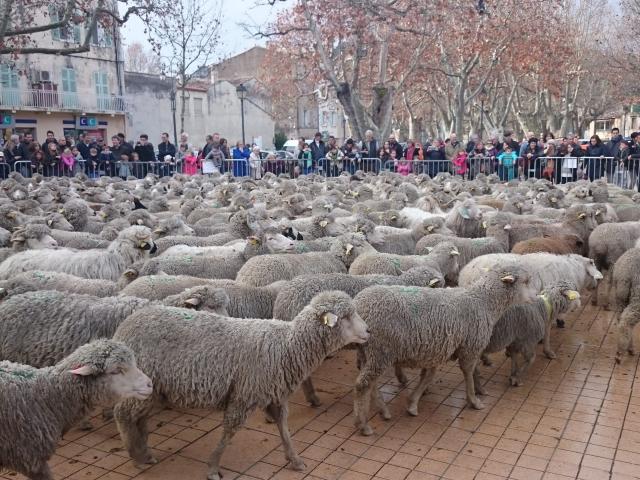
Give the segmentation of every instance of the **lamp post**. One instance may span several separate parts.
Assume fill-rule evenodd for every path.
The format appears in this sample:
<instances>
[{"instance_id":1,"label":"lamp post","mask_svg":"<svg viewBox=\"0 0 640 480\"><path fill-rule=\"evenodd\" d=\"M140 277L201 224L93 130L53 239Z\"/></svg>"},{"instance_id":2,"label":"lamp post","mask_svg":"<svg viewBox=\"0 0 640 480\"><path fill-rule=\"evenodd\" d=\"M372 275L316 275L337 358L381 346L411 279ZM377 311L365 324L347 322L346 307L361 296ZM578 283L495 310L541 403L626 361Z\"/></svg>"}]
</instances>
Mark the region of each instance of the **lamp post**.
<instances>
[{"instance_id":1,"label":"lamp post","mask_svg":"<svg viewBox=\"0 0 640 480\"><path fill-rule=\"evenodd\" d=\"M171 76L170 104L172 114L173 128L174 140L174 144L177 149L178 141L177 135L176 116L176 100L177 94L176 75L172 73L173 71L173 60L166 57L160 57L161 60L169 60L169 73ZM166 77L163 68L160 78L163 81Z\"/></svg>"},{"instance_id":2,"label":"lamp post","mask_svg":"<svg viewBox=\"0 0 640 480\"><path fill-rule=\"evenodd\" d=\"M247 89L242 83L237 86L236 91L237 95L240 100L241 106L241 117L242 135L242 139L243 145L246 145L245 136L245 128L244 107L244 103L247 93Z\"/></svg>"},{"instance_id":3,"label":"lamp post","mask_svg":"<svg viewBox=\"0 0 640 480\"><path fill-rule=\"evenodd\" d=\"M484 87L483 87L480 93L481 107L480 117L479 138L482 138L483 134L484 127L483 122L484 124L484 110L485 112L484 106L487 94L487 93Z\"/></svg>"},{"instance_id":4,"label":"lamp post","mask_svg":"<svg viewBox=\"0 0 640 480\"><path fill-rule=\"evenodd\" d=\"M630 107L628 105L624 105L623 108L623 119L622 136L625 137L626 135L626 123L627 117L630 111Z\"/></svg>"}]
</instances>

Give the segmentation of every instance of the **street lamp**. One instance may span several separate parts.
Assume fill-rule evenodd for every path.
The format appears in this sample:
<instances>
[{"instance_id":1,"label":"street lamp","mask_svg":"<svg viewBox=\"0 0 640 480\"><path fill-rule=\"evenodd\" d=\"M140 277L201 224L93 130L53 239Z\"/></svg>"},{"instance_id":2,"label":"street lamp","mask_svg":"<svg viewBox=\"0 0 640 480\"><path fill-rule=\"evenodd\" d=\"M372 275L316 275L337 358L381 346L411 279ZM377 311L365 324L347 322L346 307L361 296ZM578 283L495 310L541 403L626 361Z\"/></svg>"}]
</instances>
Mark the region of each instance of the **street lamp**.
<instances>
[{"instance_id":1,"label":"street lamp","mask_svg":"<svg viewBox=\"0 0 640 480\"><path fill-rule=\"evenodd\" d=\"M480 123L479 134L479 138L483 138L484 122L484 110L485 112L484 105L486 100L487 94L486 90L483 86L479 95L481 102Z\"/></svg>"},{"instance_id":2,"label":"street lamp","mask_svg":"<svg viewBox=\"0 0 640 480\"><path fill-rule=\"evenodd\" d=\"M622 135L623 137L626 136L626 123L627 117L630 111L630 107L628 105L624 105L623 108L623 122Z\"/></svg>"},{"instance_id":3,"label":"street lamp","mask_svg":"<svg viewBox=\"0 0 640 480\"><path fill-rule=\"evenodd\" d=\"M237 86L236 91L237 95L240 100L241 106L241 117L242 135L242 139L243 145L246 145L245 138L245 130L244 107L244 103L246 96L248 90L242 83Z\"/></svg>"},{"instance_id":4,"label":"street lamp","mask_svg":"<svg viewBox=\"0 0 640 480\"><path fill-rule=\"evenodd\" d=\"M176 98L177 94L176 75L172 73L173 71L173 61L175 60L160 56L160 60L169 60L169 72L171 76L170 105L172 113L173 126L174 140L174 144L177 149L178 141L177 137L176 116ZM166 78L166 76L163 68L160 78L163 82Z\"/></svg>"}]
</instances>

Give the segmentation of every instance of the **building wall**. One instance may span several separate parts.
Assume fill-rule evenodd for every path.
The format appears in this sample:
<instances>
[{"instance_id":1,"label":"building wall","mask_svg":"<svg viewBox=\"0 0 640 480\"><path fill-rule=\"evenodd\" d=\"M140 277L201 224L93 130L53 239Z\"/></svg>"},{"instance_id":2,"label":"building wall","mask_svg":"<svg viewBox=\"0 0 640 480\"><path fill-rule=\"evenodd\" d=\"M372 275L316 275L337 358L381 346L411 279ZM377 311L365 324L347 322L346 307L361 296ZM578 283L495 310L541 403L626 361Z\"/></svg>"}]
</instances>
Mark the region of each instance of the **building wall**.
<instances>
[{"instance_id":1,"label":"building wall","mask_svg":"<svg viewBox=\"0 0 640 480\"><path fill-rule=\"evenodd\" d=\"M329 92L327 99L318 101L318 116L319 130L325 136L333 136L337 138L340 143L344 142L350 135L349 126L345 118L343 110L337 99Z\"/></svg>"},{"instance_id":2,"label":"building wall","mask_svg":"<svg viewBox=\"0 0 640 480\"><path fill-rule=\"evenodd\" d=\"M217 132L232 145L242 138L240 101L237 96L235 85L225 81L221 81L211 85L205 92L201 89L187 90L188 107L185 116L184 130L189 134L190 141L197 149L204 145L206 135ZM127 72L125 76L129 112L127 117L129 138L137 138L140 133L148 133L151 143L158 144L161 132L170 132L170 137L173 141L172 115L170 97L171 81L160 81L158 76L139 74ZM246 82L249 89L248 98L245 102L245 139L248 144L258 140L265 149L273 147L274 121L269 114L265 104L266 100L251 92L252 82ZM181 91L178 89L176 97L176 120L178 136L180 132ZM199 98L202 102L202 114L196 112L196 102Z\"/></svg>"},{"instance_id":3,"label":"building wall","mask_svg":"<svg viewBox=\"0 0 640 480\"><path fill-rule=\"evenodd\" d=\"M210 72L215 72L212 76L212 81L218 81L222 80L233 81L254 78L257 74L266 54L266 50L264 47L256 46L242 53L230 58L210 67Z\"/></svg>"}]
</instances>

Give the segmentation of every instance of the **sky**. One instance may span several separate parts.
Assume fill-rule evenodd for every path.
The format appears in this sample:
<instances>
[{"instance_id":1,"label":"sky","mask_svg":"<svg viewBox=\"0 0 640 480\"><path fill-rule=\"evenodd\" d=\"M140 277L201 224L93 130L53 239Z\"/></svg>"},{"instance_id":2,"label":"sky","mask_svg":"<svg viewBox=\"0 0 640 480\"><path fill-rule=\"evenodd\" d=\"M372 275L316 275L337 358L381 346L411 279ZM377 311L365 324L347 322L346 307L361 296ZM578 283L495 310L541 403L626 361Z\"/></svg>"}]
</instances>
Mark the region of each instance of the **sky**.
<instances>
[{"instance_id":1,"label":"sky","mask_svg":"<svg viewBox=\"0 0 640 480\"><path fill-rule=\"evenodd\" d=\"M221 45L219 49L218 58L212 58L209 63L214 63L219 59L224 59L247 50L256 45L263 45L264 41L251 36L242 28L241 24L258 25L264 25L275 19L277 12L286 6L286 2L278 2L275 6L267 5L265 0L261 6L257 0L220 0L222 4L222 18ZM132 17L122 29L125 45L138 41L144 45L148 45L144 32L143 22L137 17Z\"/></svg>"}]
</instances>

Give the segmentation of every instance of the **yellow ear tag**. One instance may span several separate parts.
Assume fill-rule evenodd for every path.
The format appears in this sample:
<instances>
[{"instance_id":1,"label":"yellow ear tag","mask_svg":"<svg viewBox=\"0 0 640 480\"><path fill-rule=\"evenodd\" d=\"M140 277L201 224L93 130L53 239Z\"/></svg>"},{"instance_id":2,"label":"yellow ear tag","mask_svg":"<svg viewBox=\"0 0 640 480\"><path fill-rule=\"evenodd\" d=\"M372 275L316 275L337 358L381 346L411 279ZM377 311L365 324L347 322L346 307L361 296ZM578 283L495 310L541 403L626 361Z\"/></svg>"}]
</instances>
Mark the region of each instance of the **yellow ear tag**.
<instances>
[{"instance_id":1,"label":"yellow ear tag","mask_svg":"<svg viewBox=\"0 0 640 480\"><path fill-rule=\"evenodd\" d=\"M337 323L338 318L335 314L328 312L327 312L323 314L322 318L323 324L331 328L333 328Z\"/></svg>"},{"instance_id":2,"label":"yellow ear tag","mask_svg":"<svg viewBox=\"0 0 640 480\"><path fill-rule=\"evenodd\" d=\"M570 290L565 293L566 297L571 301L573 301L579 298L580 294L576 291Z\"/></svg>"}]
</instances>

